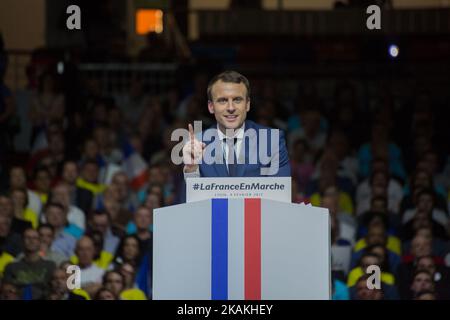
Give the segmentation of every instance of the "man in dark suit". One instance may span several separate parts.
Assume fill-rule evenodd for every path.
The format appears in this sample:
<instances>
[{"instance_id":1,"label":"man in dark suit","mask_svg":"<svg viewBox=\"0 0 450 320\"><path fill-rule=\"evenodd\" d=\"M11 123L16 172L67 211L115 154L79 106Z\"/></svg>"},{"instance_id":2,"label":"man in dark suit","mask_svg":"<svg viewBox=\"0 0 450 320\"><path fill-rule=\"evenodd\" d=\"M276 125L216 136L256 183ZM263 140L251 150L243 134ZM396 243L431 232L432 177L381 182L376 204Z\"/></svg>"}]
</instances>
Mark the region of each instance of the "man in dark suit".
<instances>
[{"instance_id":1,"label":"man in dark suit","mask_svg":"<svg viewBox=\"0 0 450 320\"><path fill-rule=\"evenodd\" d=\"M247 114L250 109L250 87L248 79L244 76L234 71L225 71L212 79L209 83L207 91L208 99L208 111L215 116L216 124L201 134L195 137L193 127L189 124L190 139L183 149L184 177L250 177L273 176L286 177L291 176L291 172L286 144L283 132L278 129L274 129L257 124L250 120L246 120Z\"/></svg>"}]
</instances>

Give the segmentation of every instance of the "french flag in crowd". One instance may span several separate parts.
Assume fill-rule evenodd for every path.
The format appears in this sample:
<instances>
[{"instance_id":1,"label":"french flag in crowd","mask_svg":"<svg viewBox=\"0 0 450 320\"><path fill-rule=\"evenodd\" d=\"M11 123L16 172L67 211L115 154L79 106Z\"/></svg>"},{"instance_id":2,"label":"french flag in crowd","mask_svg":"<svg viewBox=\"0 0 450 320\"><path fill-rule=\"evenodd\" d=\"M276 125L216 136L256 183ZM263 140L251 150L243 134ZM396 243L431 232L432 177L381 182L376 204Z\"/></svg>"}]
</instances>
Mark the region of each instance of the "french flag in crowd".
<instances>
[{"instance_id":1,"label":"french flag in crowd","mask_svg":"<svg viewBox=\"0 0 450 320\"><path fill-rule=\"evenodd\" d=\"M122 150L123 154L122 168L127 175L130 180L130 187L136 191L146 186L148 179L148 167L146 162L143 158L133 147L128 141L124 145Z\"/></svg>"}]
</instances>

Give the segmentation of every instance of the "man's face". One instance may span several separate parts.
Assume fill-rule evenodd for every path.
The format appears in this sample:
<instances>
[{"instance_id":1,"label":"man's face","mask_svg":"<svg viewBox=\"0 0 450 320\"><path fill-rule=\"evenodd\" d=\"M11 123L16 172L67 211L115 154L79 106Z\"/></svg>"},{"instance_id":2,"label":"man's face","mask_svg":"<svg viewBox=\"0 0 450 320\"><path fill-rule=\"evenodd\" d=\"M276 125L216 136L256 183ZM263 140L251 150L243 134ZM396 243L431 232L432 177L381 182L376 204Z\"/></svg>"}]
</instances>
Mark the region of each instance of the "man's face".
<instances>
[{"instance_id":1,"label":"man's face","mask_svg":"<svg viewBox=\"0 0 450 320\"><path fill-rule=\"evenodd\" d=\"M112 180L112 184L113 184L117 187L118 197L119 195L119 200L125 200L128 194L128 179L126 175L121 173L115 175Z\"/></svg>"},{"instance_id":2,"label":"man's face","mask_svg":"<svg viewBox=\"0 0 450 320\"><path fill-rule=\"evenodd\" d=\"M427 255L430 255L432 250L431 244L430 240L423 237L416 237L412 240L411 247L411 251L413 255L417 258Z\"/></svg>"},{"instance_id":3,"label":"man's face","mask_svg":"<svg viewBox=\"0 0 450 320\"><path fill-rule=\"evenodd\" d=\"M368 245L372 245L379 244L384 245L385 241L385 233L383 228L379 227L373 227L369 229L366 240Z\"/></svg>"},{"instance_id":4,"label":"man's face","mask_svg":"<svg viewBox=\"0 0 450 320\"><path fill-rule=\"evenodd\" d=\"M76 254L79 260L79 264L83 266L89 266L91 265L94 258L95 253L95 249L93 241L89 238L85 237L82 237L78 242L76 250Z\"/></svg>"},{"instance_id":5,"label":"man's face","mask_svg":"<svg viewBox=\"0 0 450 320\"><path fill-rule=\"evenodd\" d=\"M432 258L430 257L423 257L425 258L421 258L418 262L417 267L418 270L425 270L431 274L434 274L436 270L436 267L434 262Z\"/></svg>"},{"instance_id":6,"label":"man's face","mask_svg":"<svg viewBox=\"0 0 450 320\"><path fill-rule=\"evenodd\" d=\"M57 202L68 208L70 204L70 193L69 188L65 185L59 185L52 190L53 201Z\"/></svg>"},{"instance_id":7,"label":"man's face","mask_svg":"<svg viewBox=\"0 0 450 320\"><path fill-rule=\"evenodd\" d=\"M0 196L0 216L8 217L12 217L13 215L13 203L11 199L7 197L4 196Z\"/></svg>"},{"instance_id":8,"label":"man's face","mask_svg":"<svg viewBox=\"0 0 450 320\"><path fill-rule=\"evenodd\" d=\"M25 231L23 239L24 239L24 248L26 252L31 253L35 253L39 251L40 247L40 239L39 234L36 230L30 229L29 229Z\"/></svg>"},{"instance_id":9,"label":"man's face","mask_svg":"<svg viewBox=\"0 0 450 320\"><path fill-rule=\"evenodd\" d=\"M129 238L125 240L125 241L123 249L123 257L128 261L133 260L138 256L139 252L139 244L136 239L132 238Z\"/></svg>"},{"instance_id":10,"label":"man's face","mask_svg":"<svg viewBox=\"0 0 450 320\"><path fill-rule=\"evenodd\" d=\"M427 194L422 194L418 199L417 208L418 210L426 212L431 212L431 211L433 208L433 199L431 195Z\"/></svg>"},{"instance_id":11,"label":"man's face","mask_svg":"<svg viewBox=\"0 0 450 320\"><path fill-rule=\"evenodd\" d=\"M15 286L11 284L6 283L2 285L0 291L0 300L19 300L19 297L18 290Z\"/></svg>"},{"instance_id":12,"label":"man's face","mask_svg":"<svg viewBox=\"0 0 450 320\"><path fill-rule=\"evenodd\" d=\"M95 231L98 231L102 233L103 235L106 234L107 230L108 230L109 226L108 216L105 214L94 214L92 220L92 226Z\"/></svg>"},{"instance_id":13,"label":"man's face","mask_svg":"<svg viewBox=\"0 0 450 320\"><path fill-rule=\"evenodd\" d=\"M27 194L21 190L15 190L12 194L11 196L13 204L15 208L25 208L26 204L27 196Z\"/></svg>"},{"instance_id":14,"label":"man's face","mask_svg":"<svg viewBox=\"0 0 450 320\"><path fill-rule=\"evenodd\" d=\"M41 242L41 244L45 245L47 248L50 247L53 241L53 237L54 237L52 229L51 229L47 227L43 227L38 230Z\"/></svg>"},{"instance_id":15,"label":"man's face","mask_svg":"<svg viewBox=\"0 0 450 320\"><path fill-rule=\"evenodd\" d=\"M136 212L135 217L135 223L138 230L143 230L148 229L152 222L152 215L151 210L145 208L141 208Z\"/></svg>"},{"instance_id":16,"label":"man's face","mask_svg":"<svg viewBox=\"0 0 450 320\"><path fill-rule=\"evenodd\" d=\"M49 174L45 171L39 171L37 174L35 181L36 188L40 191L44 192L48 192L49 188L50 190L51 180Z\"/></svg>"},{"instance_id":17,"label":"man's face","mask_svg":"<svg viewBox=\"0 0 450 320\"><path fill-rule=\"evenodd\" d=\"M71 185L75 184L76 180L78 176L78 170L76 164L72 162L69 162L64 165L62 176L64 181L69 184Z\"/></svg>"},{"instance_id":18,"label":"man's face","mask_svg":"<svg viewBox=\"0 0 450 320\"><path fill-rule=\"evenodd\" d=\"M357 291L356 295L358 300L378 300L382 299L382 294L381 290L369 289L365 280L363 281L359 281L356 286L356 291Z\"/></svg>"},{"instance_id":19,"label":"man's face","mask_svg":"<svg viewBox=\"0 0 450 320\"><path fill-rule=\"evenodd\" d=\"M214 115L221 131L223 132L227 129L237 129L241 127L246 119L247 113L250 109L250 101L247 97L247 90L244 83L230 83L219 80L211 88L212 101L208 101L208 109L210 113Z\"/></svg>"},{"instance_id":20,"label":"man's face","mask_svg":"<svg viewBox=\"0 0 450 320\"><path fill-rule=\"evenodd\" d=\"M53 290L59 293L65 293L67 290L67 274L61 269L56 269L53 274L51 282L51 286Z\"/></svg>"},{"instance_id":21,"label":"man's face","mask_svg":"<svg viewBox=\"0 0 450 320\"><path fill-rule=\"evenodd\" d=\"M415 277L411 286L411 290L417 293L418 292L428 290L432 290L434 289L434 285L432 279L430 275L425 273L420 273L415 276Z\"/></svg>"},{"instance_id":22,"label":"man's face","mask_svg":"<svg viewBox=\"0 0 450 320\"><path fill-rule=\"evenodd\" d=\"M124 289L121 275L115 272L110 272L107 276L105 280L104 286L108 289L112 291L117 296L119 296L120 292Z\"/></svg>"},{"instance_id":23,"label":"man's face","mask_svg":"<svg viewBox=\"0 0 450 320\"><path fill-rule=\"evenodd\" d=\"M98 178L98 166L92 163L89 163L85 165L83 169L83 178L87 181L92 183L96 183Z\"/></svg>"},{"instance_id":24,"label":"man's face","mask_svg":"<svg viewBox=\"0 0 450 320\"><path fill-rule=\"evenodd\" d=\"M21 168L13 168L10 173L10 184L11 188L15 189L16 188L22 188L26 187L26 178L24 170Z\"/></svg>"},{"instance_id":25,"label":"man's face","mask_svg":"<svg viewBox=\"0 0 450 320\"><path fill-rule=\"evenodd\" d=\"M55 206L51 206L45 211L47 222L51 225L56 229L58 229L64 226L66 222L66 215L64 211L60 208Z\"/></svg>"},{"instance_id":26,"label":"man's face","mask_svg":"<svg viewBox=\"0 0 450 320\"><path fill-rule=\"evenodd\" d=\"M11 218L3 215L0 215L0 237L7 237L10 231L11 223Z\"/></svg>"},{"instance_id":27,"label":"man's face","mask_svg":"<svg viewBox=\"0 0 450 320\"><path fill-rule=\"evenodd\" d=\"M366 271L367 268L372 265L379 265L380 263L380 259L379 259L374 256L367 256L363 258L361 262L361 266L364 271Z\"/></svg>"}]
</instances>

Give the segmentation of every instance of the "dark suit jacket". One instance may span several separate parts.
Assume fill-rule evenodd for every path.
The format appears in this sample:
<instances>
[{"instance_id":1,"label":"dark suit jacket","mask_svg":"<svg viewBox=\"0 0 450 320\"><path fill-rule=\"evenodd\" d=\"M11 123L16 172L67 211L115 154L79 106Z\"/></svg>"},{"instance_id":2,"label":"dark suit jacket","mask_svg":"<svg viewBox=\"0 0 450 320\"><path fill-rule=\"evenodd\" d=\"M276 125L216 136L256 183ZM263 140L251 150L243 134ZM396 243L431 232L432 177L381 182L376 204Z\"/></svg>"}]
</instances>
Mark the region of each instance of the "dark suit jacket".
<instances>
[{"instance_id":1,"label":"dark suit jacket","mask_svg":"<svg viewBox=\"0 0 450 320\"><path fill-rule=\"evenodd\" d=\"M291 171L284 133L280 130L271 128L257 124L251 120L246 120L245 125L244 138L238 158L236 177L260 177L264 176L291 177ZM217 126L215 125L202 133L202 137L196 137L206 144L203 157L202 162L199 166L201 177L229 177L226 163L224 160L222 143L219 139L217 132ZM184 182L181 189L180 202L185 202L185 185ZM275 143L271 143L271 139L276 139Z\"/></svg>"}]
</instances>

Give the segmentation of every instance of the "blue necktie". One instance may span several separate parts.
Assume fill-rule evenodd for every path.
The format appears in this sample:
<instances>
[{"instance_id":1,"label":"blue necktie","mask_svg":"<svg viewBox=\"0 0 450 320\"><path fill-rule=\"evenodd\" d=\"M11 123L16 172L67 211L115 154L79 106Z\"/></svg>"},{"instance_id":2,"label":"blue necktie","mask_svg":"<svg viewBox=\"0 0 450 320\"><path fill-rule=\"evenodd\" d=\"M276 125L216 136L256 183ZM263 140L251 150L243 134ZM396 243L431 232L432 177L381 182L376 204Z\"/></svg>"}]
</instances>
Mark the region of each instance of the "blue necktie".
<instances>
[{"instance_id":1,"label":"blue necktie","mask_svg":"<svg viewBox=\"0 0 450 320\"><path fill-rule=\"evenodd\" d=\"M224 142L228 145L228 162L227 160L228 166L228 175L231 177L236 177L237 175L237 160L235 146L236 146L237 138L229 139L231 138L223 138Z\"/></svg>"}]
</instances>

